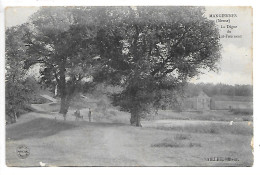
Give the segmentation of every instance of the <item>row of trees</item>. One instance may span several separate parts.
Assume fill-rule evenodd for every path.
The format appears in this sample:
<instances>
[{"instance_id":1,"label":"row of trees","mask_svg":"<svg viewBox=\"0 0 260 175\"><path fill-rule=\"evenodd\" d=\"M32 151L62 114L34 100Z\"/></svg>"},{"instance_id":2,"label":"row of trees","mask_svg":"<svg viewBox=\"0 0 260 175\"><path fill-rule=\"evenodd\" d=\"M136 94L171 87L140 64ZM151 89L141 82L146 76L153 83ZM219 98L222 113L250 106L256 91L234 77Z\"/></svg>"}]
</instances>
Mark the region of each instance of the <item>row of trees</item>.
<instances>
[{"instance_id":1,"label":"row of trees","mask_svg":"<svg viewBox=\"0 0 260 175\"><path fill-rule=\"evenodd\" d=\"M42 67L41 76L42 82L47 85L57 84L60 92L61 102L60 112L65 117L74 94L87 87L86 83L90 81L95 84L103 83L114 86L118 86L123 90L111 95L114 105L119 105L121 109L131 113L131 125L140 126L140 119L143 113L160 107L161 101L166 98L167 91L174 91L179 92L189 79L199 74L201 69L216 70L216 64L220 57L219 33L215 23L204 16L204 9L200 7L44 7L32 15L29 23L14 28L22 33L22 41L26 47L24 53L27 57L21 62L26 69L39 62ZM13 59L11 55L8 59Z\"/></svg>"},{"instance_id":2,"label":"row of trees","mask_svg":"<svg viewBox=\"0 0 260 175\"><path fill-rule=\"evenodd\" d=\"M202 90L208 95L211 97L214 96L218 95L233 96L247 96L252 97L253 95L253 89L252 85L235 85L219 84L201 83L199 84L187 83L185 90L186 94L191 96L195 96Z\"/></svg>"}]
</instances>

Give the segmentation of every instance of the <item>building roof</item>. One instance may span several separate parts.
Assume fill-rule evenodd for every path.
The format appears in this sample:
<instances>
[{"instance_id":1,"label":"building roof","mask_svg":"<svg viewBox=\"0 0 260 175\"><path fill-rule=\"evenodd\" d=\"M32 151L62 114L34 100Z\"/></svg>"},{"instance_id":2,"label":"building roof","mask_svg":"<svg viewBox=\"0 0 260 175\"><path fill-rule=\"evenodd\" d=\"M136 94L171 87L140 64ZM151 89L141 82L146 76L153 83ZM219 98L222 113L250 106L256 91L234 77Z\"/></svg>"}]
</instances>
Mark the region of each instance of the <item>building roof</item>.
<instances>
[{"instance_id":1,"label":"building roof","mask_svg":"<svg viewBox=\"0 0 260 175\"><path fill-rule=\"evenodd\" d=\"M198 97L203 98L210 98L204 91L200 91L198 95Z\"/></svg>"},{"instance_id":2,"label":"building roof","mask_svg":"<svg viewBox=\"0 0 260 175\"><path fill-rule=\"evenodd\" d=\"M204 98L202 97L206 98L210 98L203 90L199 90L201 91L194 92L191 94L186 94L187 96L187 98L195 98L199 97Z\"/></svg>"},{"instance_id":3,"label":"building roof","mask_svg":"<svg viewBox=\"0 0 260 175\"><path fill-rule=\"evenodd\" d=\"M202 98L206 99L204 98L208 99L212 98L208 96L205 92L201 90L202 91L197 92L199 93L193 94L193 96L186 96L186 100L191 101L197 100L198 98L202 99Z\"/></svg>"}]
</instances>

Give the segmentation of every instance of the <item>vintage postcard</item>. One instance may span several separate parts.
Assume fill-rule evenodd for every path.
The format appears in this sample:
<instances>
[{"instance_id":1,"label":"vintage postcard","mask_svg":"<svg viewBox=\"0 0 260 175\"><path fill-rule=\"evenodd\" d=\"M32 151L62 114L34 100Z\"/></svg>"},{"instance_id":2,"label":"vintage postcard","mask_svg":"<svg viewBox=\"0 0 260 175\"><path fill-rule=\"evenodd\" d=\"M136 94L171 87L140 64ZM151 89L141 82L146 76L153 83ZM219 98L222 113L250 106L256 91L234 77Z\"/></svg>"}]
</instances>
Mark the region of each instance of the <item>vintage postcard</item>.
<instances>
[{"instance_id":1,"label":"vintage postcard","mask_svg":"<svg viewBox=\"0 0 260 175\"><path fill-rule=\"evenodd\" d=\"M248 6L126 6L73 6L16 7L12 6L5 9L5 79L6 165L10 167L103 166L129 166L133 167L160 166L177 167L181 166L218 167L250 167L254 164L253 147L253 39L253 8Z\"/></svg>"}]
</instances>

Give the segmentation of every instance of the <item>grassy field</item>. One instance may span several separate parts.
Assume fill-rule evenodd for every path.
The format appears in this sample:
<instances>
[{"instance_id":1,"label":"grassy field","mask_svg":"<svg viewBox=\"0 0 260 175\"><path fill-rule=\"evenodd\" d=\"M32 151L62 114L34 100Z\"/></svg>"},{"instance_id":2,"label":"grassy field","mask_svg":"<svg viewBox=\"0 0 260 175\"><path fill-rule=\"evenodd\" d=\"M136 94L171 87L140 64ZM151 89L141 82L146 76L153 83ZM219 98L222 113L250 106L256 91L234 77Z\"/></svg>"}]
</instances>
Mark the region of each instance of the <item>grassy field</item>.
<instances>
[{"instance_id":1,"label":"grassy field","mask_svg":"<svg viewBox=\"0 0 260 175\"><path fill-rule=\"evenodd\" d=\"M253 119L252 114L244 113L241 109L241 111L236 110L234 111L224 110L220 110L200 111L196 111L188 112L190 111L179 112L175 112L171 110L159 110L158 113L158 115L154 115L154 116L150 118L153 118L157 120L164 119L183 120L198 120L217 121L253 121Z\"/></svg>"},{"instance_id":2,"label":"grassy field","mask_svg":"<svg viewBox=\"0 0 260 175\"><path fill-rule=\"evenodd\" d=\"M253 159L251 143L252 137L252 122L236 121L231 126L229 121L218 121L180 120L173 119L149 121L143 121L143 128L134 127L129 125L129 114L113 110L107 111L105 116L102 112L93 111L94 123L88 123L86 116L87 110L83 111L84 121L76 121L70 113L67 121L63 121L61 117L54 113L29 113L22 116L16 124L7 125L6 130L6 164L9 166L40 166L40 162L46 163L46 166L252 166ZM18 145L25 145L29 147L30 153L29 157L25 159L20 159L16 154L16 149ZM56 115L57 120L53 120Z\"/></svg>"}]
</instances>

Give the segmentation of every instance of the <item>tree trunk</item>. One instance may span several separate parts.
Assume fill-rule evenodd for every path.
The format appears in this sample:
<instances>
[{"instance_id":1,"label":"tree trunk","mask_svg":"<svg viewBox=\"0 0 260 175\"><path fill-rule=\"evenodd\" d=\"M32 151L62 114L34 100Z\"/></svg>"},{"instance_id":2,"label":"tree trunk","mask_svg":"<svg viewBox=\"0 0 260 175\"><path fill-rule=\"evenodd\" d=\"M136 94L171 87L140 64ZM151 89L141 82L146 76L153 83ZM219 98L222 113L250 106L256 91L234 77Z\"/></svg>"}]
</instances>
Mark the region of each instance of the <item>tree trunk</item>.
<instances>
[{"instance_id":1,"label":"tree trunk","mask_svg":"<svg viewBox=\"0 0 260 175\"><path fill-rule=\"evenodd\" d=\"M132 111L131 113L130 124L133 125L137 124L136 123L136 116Z\"/></svg>"},{"instance_id":2,"label":"tree trunk","mask_svg":"<svg viewBox=\"0 0 260 175\"><path fill-rule=\"evenodd\" d=\"M59 96L58 95L58 85L56 84L55 88L55 92L53 93L55 93L55 97Z\"/></svg>"},{"instance_id":3,"label":"tree trunk","mask_svg":"<svg viewBox=\"0 0 260 175\"><path fill-rule=\"evenodd\" d=\"M59 114L60 113L62 114L67 113L66 110L66 97L65 96L61 96L61 101Z\"/></svg>"},{"instance_id":4,"label":"tree trunk","mask_svg":"<svg viewBox=\"0 0 260 175\"><path fill-rule=\"evenodd\" d=\"M16 123L17 121L17 116L15 110L13 113L13 123Z\"/></svg>"},{"instance_id":5,"label":"tree trunk","mask_svg":"<svg viewBox=\"0 0 260 175\"><path fill-rule=\"evenodd\" d=\"M64 120L66 120L66 115L68 111L70 101L69 98L65 97L67 96L63 97L62 95L61 100L60 113L63 114Z\"/></svg>"},{"instance_id":6,"label":"tree trunk","mask_svg":"<svg viewBox=\"0 0 260 175\"><path fill-rule=\"evenodd\" d=\"M69 107L67 91L65 75L65 63L66 59L63 59L60 65L60 70L59 75L60 73L60 78L58 82L58 87L60 91L61 100L60 109L60 113L63 114L64 120L66 120L66 115L68 111L68 107Z\"/></svg>"},{"instance_id":7,"label":"tree trunk","mask_svg":"<svg viewBox=\"0 0 260 175\"><path fill-rule=\"evenodd\" d=\"M141 119L141 116L138 114L137 113L136 120L136 126L138 127L142 127L141 122L140 123Z\"/></svg>"},{"instance_id":8,"label":"tree trunk","mask_svg":"<svg viewBox=\"0 0 260 175\"><path fill-rule=\"evenodd\" d=\"M140 113L136 110L132 110L131 113L130 124L134 126L141 127L142 127L140 120Z\"/></svg>"}]
</instances>

